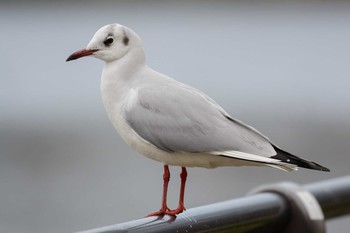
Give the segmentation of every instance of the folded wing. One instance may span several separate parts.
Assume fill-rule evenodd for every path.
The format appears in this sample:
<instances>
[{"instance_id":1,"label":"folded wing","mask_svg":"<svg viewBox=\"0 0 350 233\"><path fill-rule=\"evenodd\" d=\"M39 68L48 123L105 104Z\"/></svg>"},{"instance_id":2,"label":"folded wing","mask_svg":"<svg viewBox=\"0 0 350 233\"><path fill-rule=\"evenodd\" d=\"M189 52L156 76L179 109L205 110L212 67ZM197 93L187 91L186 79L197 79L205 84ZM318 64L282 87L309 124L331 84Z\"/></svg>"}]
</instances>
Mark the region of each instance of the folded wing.
<instances>
[{"instance_id":1,"label":"folded wing","mask_svg":"<svg viewBox=\"0 0 350 233\"><path fill-rule=\"evenodd\" d=\"M169 152L213 152L236 151L267 157L276 156L276 152L267 138L253 128L231 118L224 110L208 97L202 93L192 88L182 85L164 85L155 87L147 87L136 90L132 104L128 105L125 111L125 117L128 123L133 129L137 133L144 139L159 148Z\"/></svg>"}]
</instances>

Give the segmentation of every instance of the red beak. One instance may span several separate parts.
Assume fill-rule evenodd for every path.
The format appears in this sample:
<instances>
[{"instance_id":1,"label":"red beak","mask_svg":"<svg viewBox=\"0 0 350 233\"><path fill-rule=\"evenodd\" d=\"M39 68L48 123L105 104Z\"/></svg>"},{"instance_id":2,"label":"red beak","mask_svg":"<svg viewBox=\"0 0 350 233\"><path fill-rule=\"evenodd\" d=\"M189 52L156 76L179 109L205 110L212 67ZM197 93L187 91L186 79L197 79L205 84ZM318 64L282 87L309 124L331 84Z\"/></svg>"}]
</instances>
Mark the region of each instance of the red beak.
<instances>
[{"instance_id":1,"label":"red beak","mask_svg":"<svg viewBox=\"0 0 350 233\"><path fill-rule=\"evenodd\" d=\"M83 49L81 50L80 50L72 54L67 58L66 62L73 60L79 59L79 58L92 55L95 52L99 50L89 50Z\"/></svg>"}]
</instances>

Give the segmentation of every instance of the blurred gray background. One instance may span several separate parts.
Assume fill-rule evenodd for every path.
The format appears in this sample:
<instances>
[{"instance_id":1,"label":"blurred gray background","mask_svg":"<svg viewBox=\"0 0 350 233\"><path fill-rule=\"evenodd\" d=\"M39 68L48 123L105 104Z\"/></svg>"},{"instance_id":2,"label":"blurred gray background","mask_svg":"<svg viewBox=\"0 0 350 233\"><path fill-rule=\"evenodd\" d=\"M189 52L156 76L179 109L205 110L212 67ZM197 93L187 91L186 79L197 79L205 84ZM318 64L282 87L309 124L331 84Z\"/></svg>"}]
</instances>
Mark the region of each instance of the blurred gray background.
<instances>
[{"instance_id":1,"label":"blurred gray background","mask_svg":"<svg viewBox=\"0 0 350 233\"><path fill-rule=\"evenodd\" d=\"M342 1L248 1L171 1L108 1L82 2L8 1L0 3L0 49L0 232L56 233L83 230L139 218L160 208L162 181L162 165L137 154L123 142L108 120L101 101L99 86L102 62L90 57L66 64L65 59L73 52L84 47L98 28L106 24L117 22L128 26L137 32L143 40L149 65L155 69L205 92L235 117L257 128L286 150L329 167L332 173L326 173L302 169L297 172L288 173L273 169L251 167L207 169L190 168L186 199L188 208L240 197L259 185L272 182L291 181L303 184L349 174L350 156L350 4ZM170 206L176 208L179 188L179 168L173 167L169 198ZM326 222L329 232L346 232L350 227L349 216Z\"/></svg>"}]
</instances>

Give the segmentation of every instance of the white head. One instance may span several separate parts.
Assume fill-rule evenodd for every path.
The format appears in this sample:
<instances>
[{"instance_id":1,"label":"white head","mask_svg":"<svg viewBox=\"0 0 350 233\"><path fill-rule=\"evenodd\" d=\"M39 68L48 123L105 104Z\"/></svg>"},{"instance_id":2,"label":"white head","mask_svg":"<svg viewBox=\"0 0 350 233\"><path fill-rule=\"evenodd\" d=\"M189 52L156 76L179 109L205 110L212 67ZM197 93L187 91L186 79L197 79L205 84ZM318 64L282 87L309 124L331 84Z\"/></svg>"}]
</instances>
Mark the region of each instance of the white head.
<instances>
[{"instance_id":1,"label":"white head","mask_svg":"<svg viewBox=\"0 0 350 233\"><path fill-rule=\"evenodd\" d=\"M102 27L96 32L86 48L78 51L69 56L66 61L74 60L83 57L91 55L106 62L111 62L119 59L123 57L127 54L132 50L136 50L143 55L143 50L142 43L138 35L128 28L122 25L118 24L111 24Z\"/></svg>"}]
</instances>

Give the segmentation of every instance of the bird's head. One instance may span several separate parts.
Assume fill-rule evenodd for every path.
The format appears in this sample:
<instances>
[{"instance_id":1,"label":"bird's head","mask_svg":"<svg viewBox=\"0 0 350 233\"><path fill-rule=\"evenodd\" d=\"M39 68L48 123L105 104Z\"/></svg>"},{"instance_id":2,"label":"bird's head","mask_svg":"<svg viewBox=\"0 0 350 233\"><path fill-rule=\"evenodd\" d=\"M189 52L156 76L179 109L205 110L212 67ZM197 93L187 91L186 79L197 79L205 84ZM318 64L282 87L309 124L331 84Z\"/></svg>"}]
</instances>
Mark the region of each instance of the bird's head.
<instances>
[{"instance_id":1,"label":"bird's head","mask_svg":"<svg viewBox=\"0 0 350 233\"><path fill-rule=\"evenodd\" d=\"M128 28L122 25L118 24L111 24L101 27L95 34L85 49L82 49L72 54L68 57L66 61L69 61L81 58L87 56L93 56L106 62L118 60L123 57L129 52L131 48L139 47L142 48L141 42L137 34Z\"/></svg>"}]
</instances>

